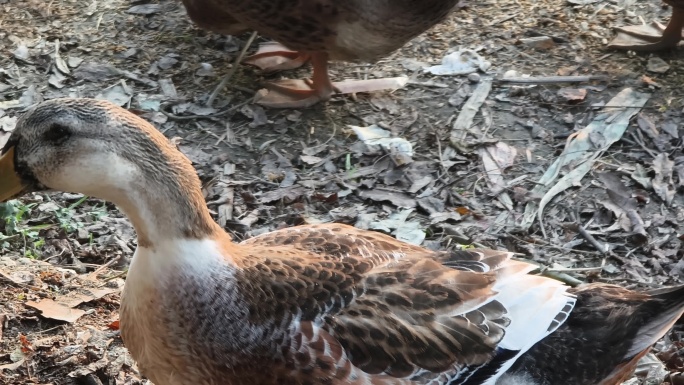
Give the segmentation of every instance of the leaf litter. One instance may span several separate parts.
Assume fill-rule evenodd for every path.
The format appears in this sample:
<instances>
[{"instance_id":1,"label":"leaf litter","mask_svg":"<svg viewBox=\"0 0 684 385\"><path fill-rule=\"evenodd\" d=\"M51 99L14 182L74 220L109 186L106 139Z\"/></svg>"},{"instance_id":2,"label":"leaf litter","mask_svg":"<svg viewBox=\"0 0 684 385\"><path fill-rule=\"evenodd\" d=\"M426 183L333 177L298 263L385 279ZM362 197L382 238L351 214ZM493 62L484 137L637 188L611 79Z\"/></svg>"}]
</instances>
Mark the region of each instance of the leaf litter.
<instances>
[{"instance_id":1,"label":"leaf litter","mask_svg":"<svg viewBox=\"0 0 684 385\"><path fill-rule=\"evenodd\" d=\"M546 268L545 273L573 284L598 280L646 290L680 283L684 277L681 224L684 220L684 157L682 150L681 60L677 52L643 56L607 51L604 44L614 36L610 27L670 17L658 4L618 4L592 1L554 2L499 0L496 5L468 3L456 10L450 19L374 65L330 64L334 79L395 78L397 91L342 96L308 110L271 110L248 103L264 75L249 67L238 68L230 86L207 108L209 94L244 46L248 36L220 36L192 27L179 3L163 1L84 3L72 0L50 3L29 0L0 3L8 17L0 34L0 44L8 54L0 59L0 145L4 144L21 112L32 104L58 97L96 97L114 101L153 123L191 159L203 183L203 193L216 220L238 240L287 226L336 221L384 233L433 249L453 248L458 244L511 249ZM117 329L119 293L135 243L133 228L113 206L78 194L36 194L0 209L4 220L0 225L0 383L141 384L143 380L123 346ZM683 383L682 329L678 325L627 383ZM310 76L309 68L286 73L286 77Z\"/></svg>"}]
</instances>

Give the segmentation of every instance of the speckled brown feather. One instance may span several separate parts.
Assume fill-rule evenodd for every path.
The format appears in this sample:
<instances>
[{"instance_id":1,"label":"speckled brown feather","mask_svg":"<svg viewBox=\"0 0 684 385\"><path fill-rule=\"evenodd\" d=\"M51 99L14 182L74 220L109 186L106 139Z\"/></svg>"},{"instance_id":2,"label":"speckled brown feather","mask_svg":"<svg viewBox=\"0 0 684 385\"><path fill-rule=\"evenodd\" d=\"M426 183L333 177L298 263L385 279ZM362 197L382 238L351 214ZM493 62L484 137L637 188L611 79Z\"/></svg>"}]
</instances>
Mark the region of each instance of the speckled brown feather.
<instances>
[{"instance_id":1,"label":"speckled brown feather","mask_svg":"<svg viewBox=\"0 0 684 385\"><path fill-rule=\"evenodd\" d=\"M203 28L219 32L226 29L225 24L232 26L235 21L277 41L291 49L306 52L326 52L332 60L357 61L374 61L398 49L411 39L443 20L459 0L424 0L419 2L408 0L347 0L343 1L327 0L183 0L191 19Z\"/></svg>"},{"instance_id":2,"label":"speckled brown feather","mask_svg":"<svg viewBox=\"0 0 684 385\"><path fill-rule=\"evenodd\" d=\"M252 304L250 314L256 319L290 319L296 315L301 322L313 322L322 317L324 331L334 337L342 347L354 366L369 374L385 373L399 378L408 376L421 369L437 372L453 370L463 364L480 364L489 360L507 322L505 309L495 301L481 306L490 299L496 273L484 274L478 270L496 267L507 258L507 253L488 251L431 252L422 248L400 243L394 239L378 233L360 231L352 227L332 224L287 229L253 238L241 244L249 247L249 255L241 259L240 291L248 295L247 301ZM458 312L465 308L478 309L472 312ZM450 313L466 313L456 317L449 317Z\"/></svg>"},{"instance_id":3,"label":"speckled brown feather","mask_svg":"<svg viewBox=\"0 0 684 385\"><path fill-rule=\"evenodd\" d=\"M441 377L448 378L466 366L484 364L491 359L508 323L505 307L490 299L498 270L509 259L510 253L489 250L479 251L435 252L399 242L383 234L362 231L345 225L331 224L285 229L250 239L240 244L224 244L224 249L239 268L230 279L219 272L200 281L183 271L178 271L168 279L169 285L151 297L145 308L156 309L148 318L157 335L176 337L159 339L125 332L124 339L136 358L157 351L175 350L180 356L168 356L163 360L146 360L141 369L159 383L161 373L173 372L174 367L188 367L190 358L202 361L193 378L203 378L201 384L220 385L219 377L231 384L378 384L427 383ZM187 385L192 382L179 373L173 375ZM132 314L123 303L122 316ZM138 345L144 338L152 348ZM122 318L122 323L131 324L136 321ZM246 324L248 330L260 330L245 335ZM222 282L235 282L224 288ZM171 338L177 346L167 345Z\"/></svg>"}]
</instances>

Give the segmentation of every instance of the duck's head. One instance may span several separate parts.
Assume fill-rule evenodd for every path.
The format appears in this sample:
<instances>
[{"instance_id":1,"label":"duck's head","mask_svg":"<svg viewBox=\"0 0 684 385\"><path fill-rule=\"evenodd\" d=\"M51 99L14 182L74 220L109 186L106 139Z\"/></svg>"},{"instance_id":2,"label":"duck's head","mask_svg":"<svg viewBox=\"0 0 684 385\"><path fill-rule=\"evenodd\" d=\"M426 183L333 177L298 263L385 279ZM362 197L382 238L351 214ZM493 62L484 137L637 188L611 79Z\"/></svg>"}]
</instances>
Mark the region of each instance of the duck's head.
<instances>
[{"instance_id":1,"label":"duck's head","mask_svg":"<svg viewBox=\"0 0 684 385\"><path fill-rule=\"evenodd\" d=\"M156 129L144 120L109 102L90 99L56 99L37 105L18 119L16 127L0 153L0 202L34 191L55 190L80 193L101 198L115 203L129 216L137 230L140 244L168 233L170 228L156 229L160 223L179 222L176 236L199 237L214 230L215 225L208 213L201 193L199 180L189 160L184 156Z\"/></svg>"},{"instance_id":2,"label":"duck's head","mask_svg":"<svg viewBox=\"0 0 684 385\"><path fill-rule=\"evenodd\" d=\"M142 170L136 170L134 153L150 142L146 125L121 119L128 117L114 107L103 101L72 99L58 99L41 104L26 112L18 121L14 131L1 151L0 166L2 170L2 179L0 183L0 197L3 201L32 191L51 190L78 192L110 199L114 190L119 190L142 175ZM155 149L152 145L146 152L150 157Z\"/></svg>"}]
</instances>

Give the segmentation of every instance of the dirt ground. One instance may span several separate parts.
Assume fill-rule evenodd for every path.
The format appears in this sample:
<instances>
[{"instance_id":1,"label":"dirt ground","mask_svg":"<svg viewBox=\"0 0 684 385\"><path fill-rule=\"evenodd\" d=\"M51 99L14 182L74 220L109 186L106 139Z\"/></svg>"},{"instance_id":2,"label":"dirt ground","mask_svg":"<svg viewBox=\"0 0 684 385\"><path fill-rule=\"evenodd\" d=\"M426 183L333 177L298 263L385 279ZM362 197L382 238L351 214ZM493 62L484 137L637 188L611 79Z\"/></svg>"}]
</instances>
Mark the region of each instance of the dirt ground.
<instances>
[{"instance_id":1,"label":"dirt ground","mask_svg":"<svg viewBox=\"0 0 684 385\"><path fill-rule=\"evenodd\" d=\"M310 68L267 76L242 65L212 108L204 106L209 93L230 67L249 36L219 36L193 27L179 1L0 0L0 145L4 143L22 110L33 103L62 96L106 98L135 111L158 127L192 159L203 181L206 199L217 220L238 239L297 224L335 221L384 232L429 248L449 248L461 244L510 249L541 265L540 272L573 284L595 281L612 282L643 291L681 283L684 274L683 248L684 198L683 106L684 64L681 50L650 55L607 50L615 26L668 19L670 11L658 1L464 1L446 22L417 38L401 50L373 65L335 62L331 68L333 80L408 76L408 85L396 91L334 97L330 102L301 110L266 109L249 102L262 79L309 76ZM136 241L132 227L111 204L75 194L36 194L0 207L0 355L0 384L136 384L143 383L117 332L119 294ZM677 325L629 384L683 384L682 328ZM434 75L425 70L460 48L472 49L492 66L473 75ZM390 147L362 142L354 130L377 130L396 139ZM622 119L603 106L617 96L614 107L633 107L626 130L610 123ZM585 146L582 158L557 167L557 178L542 182L574 145ZM560 189L548 192L562 177L571 179ZM551 37L548 45L529 40L536 37ZM531 76L524 82L511 82L509 77ZM572 76L571 82L558 82L557 76ZM586 164L587 173L570 178ZM583 136L591 122L596 131ZM412 153L399 151L410 143ZM536 208L545 206L539 221ZM467 111L477 112L469 121Z\"/></svg>"}]
</instances>

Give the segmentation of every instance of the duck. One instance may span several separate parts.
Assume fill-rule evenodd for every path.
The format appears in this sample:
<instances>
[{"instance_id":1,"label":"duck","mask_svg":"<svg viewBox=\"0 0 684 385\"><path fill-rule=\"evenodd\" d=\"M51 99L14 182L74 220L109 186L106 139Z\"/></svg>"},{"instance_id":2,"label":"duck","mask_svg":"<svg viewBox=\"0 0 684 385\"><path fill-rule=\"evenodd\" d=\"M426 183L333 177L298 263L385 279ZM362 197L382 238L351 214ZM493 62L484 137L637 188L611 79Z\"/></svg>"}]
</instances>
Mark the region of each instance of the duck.
<instances>
[{"instance_id":1,"label":"duck","mask_svg":"<svg viewBox=\"0 0 684 385\"><path fill-rule=\"evenodd\" d=\"M22 115L0 153L0 202L35 192L56 190L85 194L113 202L130 220L137 233L137 246L130 264L122 294L119 314L122 339L142 374L158 385L247 385L370 384L557 385L618 384L630 375L638 360L668 331L684 312L684 287L673 287L654 293L632 291L614 284L594 283L570 287L556 280L531 273L538 267L505 250L467 248L436 251L403 242L384 234L337 223L303 225L277 230L237 242L213 220L202 195L200 181L190 161L163 134L145 120L107 101L88 99L54 99L37 104Z\"/></svg>"},{"instance_id":2,"label":"duck","mask_svg":"<svg viewBox=\"0 0 684 385\"><path fill-rule=\"evenodd\" d=\"M645 25L621 27L616 28L617 32L617 36L609 45L610 48L635 51L648 52L653 52L676 48L682 39L682 30L684 27L684 0L664 0L662 1L672 7L672 15L666 27L659 22L655 22L650 25Z\"/></svg>"},{"instance_id":3,"label":"duck","mask_svg":"<svg viewBox=\"0 0 684 385\"><path fill-rule=\"evenodd\" d=\"M258 103L272 108L305 108L330 99L334 93L367 92L397 87L397 79L375 79L332 83L328 71L328 61L363 62L374 62L401 48L409 41L445 19L451 10L456 7L459 0L425 0L418 2L409 0L182 0L190 19L199 27L213 32L224 33L228 30L243 31L242 27L253 30L275 41L266 44L254 55L246 59L245 63L254 65L268 72L297 68L310 61L313 68L312 79L289 79L265 84L267 91L258 94Z\"/></svg>"}]
</instances>

